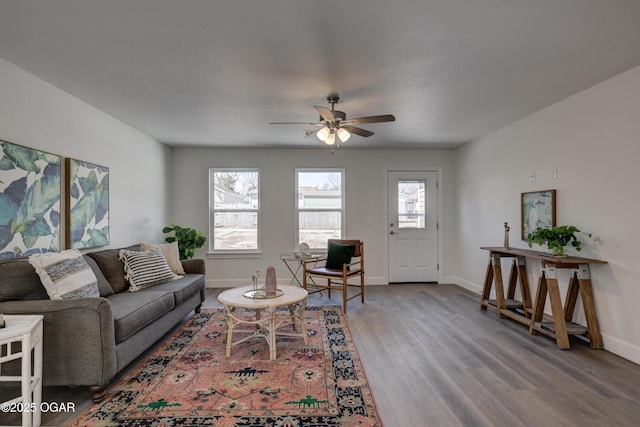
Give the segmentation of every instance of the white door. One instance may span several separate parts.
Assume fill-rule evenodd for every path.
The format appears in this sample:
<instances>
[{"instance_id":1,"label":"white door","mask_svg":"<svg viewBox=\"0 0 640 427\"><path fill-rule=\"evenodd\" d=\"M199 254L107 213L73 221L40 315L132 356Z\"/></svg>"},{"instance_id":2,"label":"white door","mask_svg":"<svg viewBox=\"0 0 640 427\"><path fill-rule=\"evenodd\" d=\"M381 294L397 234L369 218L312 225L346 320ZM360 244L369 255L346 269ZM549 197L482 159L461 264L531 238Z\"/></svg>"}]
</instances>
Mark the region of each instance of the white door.
<instances>
[{"instance_id":1,"label":"white door","mask_svg":"<svg viewBox=\"0 0 640 427\"><path fill-rule=\"evenodd\" d=\"M438 266L437 253L437 211L437 172L417 171L388 171L388 217L389 283L414 282L436 282Z\"/></svg>"}]
</instances>

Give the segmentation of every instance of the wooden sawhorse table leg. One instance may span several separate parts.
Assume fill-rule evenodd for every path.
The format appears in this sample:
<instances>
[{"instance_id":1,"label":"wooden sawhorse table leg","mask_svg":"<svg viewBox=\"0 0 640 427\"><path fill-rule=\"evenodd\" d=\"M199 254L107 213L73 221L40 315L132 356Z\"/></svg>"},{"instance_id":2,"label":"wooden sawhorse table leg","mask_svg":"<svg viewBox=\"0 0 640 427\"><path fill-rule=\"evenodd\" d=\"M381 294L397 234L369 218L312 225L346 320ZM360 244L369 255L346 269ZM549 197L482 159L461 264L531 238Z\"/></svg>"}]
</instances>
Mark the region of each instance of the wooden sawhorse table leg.
<instances>
[{"instance_id":1,"label":"wooden sawhorse table leg","mask_svg":"<svg viewBox=\"0 0 640 427\"><path fill-rule=\"evenodd\" d=\"M481 301L481 310L485 310L490 306L495 307L498 313L499 318L511 318L529 326L532 308L531 299L526 269L526 264L525 257L518 256L512 264L510 272L507 292L505 296L504 285L502 275L501 258L500 254L495 253L491 253L485 276ZM520 280L520 285L522 301L515 300L515 293L518 280ZM495 283L495 287L496 300L490 300L489 297L493 283ZM522 309L522 314L518 313L513 309Z\"/></svg>"},{"instance_id":2,"label":"wooden sawhorse table leg","mask_svg":"<svg viewBox=\"0 0 640 427\"><path fill-rule=\"evenodd\" d=\"M572 268L566 299L563 307L557 276L556 265L543 263L529 331L532 334L542 333L555 339L558 347L564 349L570 349L569 335L588 335L591 347L595 349L603 349L603 344L596 313L588 264L570 265L562 265L562 268ZM578 290L582 299L587 323L587 327L572 322L577 300ZM553 321L543 322L544 310L548 293L551 306Z\"/></svg>"}]
</instances>

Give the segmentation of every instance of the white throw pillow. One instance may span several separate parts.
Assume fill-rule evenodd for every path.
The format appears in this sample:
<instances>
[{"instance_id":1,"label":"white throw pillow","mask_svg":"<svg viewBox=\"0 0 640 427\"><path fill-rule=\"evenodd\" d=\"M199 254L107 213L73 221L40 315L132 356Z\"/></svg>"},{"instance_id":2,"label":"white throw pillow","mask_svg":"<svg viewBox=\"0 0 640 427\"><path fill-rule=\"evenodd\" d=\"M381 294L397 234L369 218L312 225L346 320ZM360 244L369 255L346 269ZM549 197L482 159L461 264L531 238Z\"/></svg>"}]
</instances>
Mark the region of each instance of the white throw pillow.
<instances>
[{"instance_id":1,"label":"white throw pillow","mask_svg":"<svg viewBox=\"0 0 640 427\"><path fill-rule=\"evenodd\" d=\"M138 290L170 281L178 277L171 270L160 248L156 246L154 246L145 251L133 251L121 249L119 253L119 258L124 262L125 279L129 281L130 285L129 291L134 292Z\"/></svg>"},{"instance_id":2,"label":"white throw pillow","mask_svg":"<svg viewBox=\"0 0 640 427\"><path fill-rule=\"evenodd\" d=\"M154 244L142 242L141 244L141 248L144 252L154 246L156 246L160 248L164 255L168 265L175 274L180 275L186 275L179 257L179 248L177 242L168 243L164 244Z\"/></svg>"},{"instance_id":3,"label":"white throw pillow","mask_svg":"<svg viewBox=\"0 0 640 427\"><path fill-rule=\"evenodd\" d=\"M74 249L70 249L59 252L53 252L30 255L29 260L30 264L33 266L48 294L51 299L67 299L89 297L99 297L99 292L96 276L79 251Z\"/></svg>"}]
</instances>

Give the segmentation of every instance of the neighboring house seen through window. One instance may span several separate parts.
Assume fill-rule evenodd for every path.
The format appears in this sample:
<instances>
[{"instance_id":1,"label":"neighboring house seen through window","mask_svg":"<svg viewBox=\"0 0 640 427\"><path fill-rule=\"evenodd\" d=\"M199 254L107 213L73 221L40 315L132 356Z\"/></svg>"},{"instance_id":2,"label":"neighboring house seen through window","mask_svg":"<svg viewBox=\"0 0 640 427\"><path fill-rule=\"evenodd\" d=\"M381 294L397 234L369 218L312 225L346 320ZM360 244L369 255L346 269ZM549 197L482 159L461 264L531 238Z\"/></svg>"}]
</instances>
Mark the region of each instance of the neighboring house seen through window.
<instances>
[{"instance_id":1,"label":"neighboring house seen through window","mask_svg":"<svg viewBox=\"0 0 640 427\"><path fill-rule=\"evenodd\" d=\"M327 239L339 239L343 237L344 223L344 169L296 169L297 202L296 207L297 218L296 231L298 246L301 242L308 244L311 249L327 249Z\"/></svg>"}]
</instances>

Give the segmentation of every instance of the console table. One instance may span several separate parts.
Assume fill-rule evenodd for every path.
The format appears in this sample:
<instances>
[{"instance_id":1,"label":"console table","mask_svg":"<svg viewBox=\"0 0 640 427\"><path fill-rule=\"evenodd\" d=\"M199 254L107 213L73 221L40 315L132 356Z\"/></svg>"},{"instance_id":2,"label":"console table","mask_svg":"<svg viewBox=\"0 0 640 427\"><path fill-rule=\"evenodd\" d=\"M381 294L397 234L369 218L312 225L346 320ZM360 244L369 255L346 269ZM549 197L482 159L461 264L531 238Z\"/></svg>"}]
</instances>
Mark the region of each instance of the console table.
<instances>
[{"instance_id":1,"label":"console table","mask_svg":"<svg viewBox=\"0 0 640 427\"><path fill-rule=\"evenodd\" d=\"M596 313L589 264L601 264L607 261L572 256L558 257L548 253L518 248L490 247L480 247L490 253L481 300L481 309L485 310L489 307L496 309L500 318L508 317L528 326L530 335L541 333L555 339L558 347L564 349L570 349L569 335L583 335L589 338L591 348L598 349L604 348ZM541 266L535 300L531 300L526 270L526 258L535 259L541 261ZM570 278L564 304L560 292L556 269L570 269ZM572 321L579 292L581 297L587 323L586 327ZM506 295L503 282L501 261L502 257L514 259L510 273ZM551 307L552 317L543 314L548 294ZM514 298L518 280L520 281L521 301ZM489 299L490 292L495 282L496 300Z\"/></svg>"}]
</instances>

